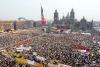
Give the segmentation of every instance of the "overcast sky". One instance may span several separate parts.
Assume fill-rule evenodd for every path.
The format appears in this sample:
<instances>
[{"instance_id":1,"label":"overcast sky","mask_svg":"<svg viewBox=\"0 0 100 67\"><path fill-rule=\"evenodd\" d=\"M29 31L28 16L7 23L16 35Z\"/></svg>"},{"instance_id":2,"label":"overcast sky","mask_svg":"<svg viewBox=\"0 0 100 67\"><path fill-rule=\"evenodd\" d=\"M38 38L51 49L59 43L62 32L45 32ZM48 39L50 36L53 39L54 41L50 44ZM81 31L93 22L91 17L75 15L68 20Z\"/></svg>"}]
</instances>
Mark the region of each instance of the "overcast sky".
<instances>
[{"instance_id":1,"label":"overcast sky","mask_svg":"<svg viewBox=\"0 0 100 67\"><path fill-rule=\"evenodd\" d=\"M19 17L26 17L27 19L40 20L41 18L41 10L40 8L42 4L44 11L44 15L46 19L46 20L50 20L53 19L53 14L56 8L58 10L60 18L64 15L65 17L69 11L70 12L71 9L74 8L75 14L75 19L76 17L79 21L84 15L88 20L92 20L92 19L100 21L100 0L0 0L0 19L6 20L4 19L9 20L7 19L11 20L15 19Z\"/></svg>"}]
</instances>

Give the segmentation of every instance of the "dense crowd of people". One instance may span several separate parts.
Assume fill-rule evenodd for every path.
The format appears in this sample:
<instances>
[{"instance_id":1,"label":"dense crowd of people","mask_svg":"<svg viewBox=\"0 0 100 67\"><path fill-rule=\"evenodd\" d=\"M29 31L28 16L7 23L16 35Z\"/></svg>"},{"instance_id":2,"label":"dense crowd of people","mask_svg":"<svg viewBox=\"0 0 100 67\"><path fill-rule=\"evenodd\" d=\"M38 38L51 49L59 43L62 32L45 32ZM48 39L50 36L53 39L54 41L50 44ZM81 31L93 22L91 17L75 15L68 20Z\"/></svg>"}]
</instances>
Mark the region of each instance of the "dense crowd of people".
<instances>
[{"instance_id":1,"label":"dense crowd of people","mask_svg":"<svg viewBox=\"0 0 100 67\"><path fill-rule=\"evenodd\" d=\"M9 45L16 45L16 41L19 41L29 39L35 36L39 35L38 32L37 32L33 30L28 30L24 31L20 30L22 31L12 32L5 32L0 34L0 48L3 47L5 47Z\"/></svg>"},{"instance_id":2,"label":"dense crowd of people","mask_svg":"<svg viewBox=\"0 0 100 67\"><path fill-rule=\"evenodd\" d=\"M23 40L31 38L32 40L32 44L26 44L29 45L33 48L32 49L28 51L24 51L19 54L22 56L24 56L24 58L30 59L30 57L25 56L25 53L29 54L33 54L31 53L35 52L40 56L46 58L46 60L47 61L43 62L46 66L48 63L59 64L57 63L67 64L71 66L82 67L82 66L85 67L97 67L95 66L100 65L100 53L97 51L100 49L100 45L96 42L93 41L99 41L99 35L97 38L93 36L78 34L54 34L48 33L50 34L44 34L44 33L35 37L33 36L37 34L35 34L31 32L32 33L26 32L23 34L24 33L16 34L12 33L6 34L2 36L0 36L1 40L0 38L0 45L1 43L0 47L6 46L12 44L16 45L15 42L17 40ZM6 67L8 66L5 66L6 65L12 65L10 66L7 67L11 67L15 66L14 65L18 67L18 65L21 66L21 64L16 64L16 61L15 63L14 58L12 61L8 61L6 58L4 61L0 63L1 64L5 67ZM90 50L88 51L87 52L83 53L79 51L74 47L72 46L75 45L81 45L86 47ZM34 59L36 62L40 63L42 62L40 62L35 59ZM1 57L3 57L1 54L0 56L0 60L2 60ZM27 67L31 65L26 64Z\"/></svg>"},{"instance_id":3,"label":"dense crowd of people","mask_svg":"<svg viewBox=\"0 0 100 67\"><path fill-rule=\"evenodd\" d=\"M47 58L48 60L58 60L59 63L67 64L66 63L70 65L75 64L73 65L78 64L82 65L86 64L91 65L93 60L93 63L95 60L95 63L100 64L100 56L98 52L97 53L93 51L94 50L90 48L92 48L94 44L97 46L97 44L93 43L90 43L90 45L86 45L81 43L84 42L86 40L92 40L90 36L78 35L60 35L62 36L54 34L52 35L50 35L38 37L33 40L34 41L34 45L32 45L33 47L33 51L37 52L38 54ZM73 45L79 45L77 44L82 45L83 45L91 49L90 53L91 54L83 54L79 52L71 47ZM96 53L92 55L94 56L91 56L93 52ZM97 49L97 47L93 48L96 49ZM51 61L47 61L49 62ZM100 46L99 47L100 49Z\"/></svg>"}]
</instances>

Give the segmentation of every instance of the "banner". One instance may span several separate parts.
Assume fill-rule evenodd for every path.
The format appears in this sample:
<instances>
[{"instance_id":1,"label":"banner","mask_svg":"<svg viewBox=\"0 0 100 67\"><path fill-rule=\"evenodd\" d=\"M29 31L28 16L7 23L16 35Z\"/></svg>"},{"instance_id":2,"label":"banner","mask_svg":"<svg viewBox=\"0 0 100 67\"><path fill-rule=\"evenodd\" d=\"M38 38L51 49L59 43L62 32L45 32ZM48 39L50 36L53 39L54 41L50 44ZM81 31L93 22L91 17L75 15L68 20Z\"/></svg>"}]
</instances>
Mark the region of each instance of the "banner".
<instances>
[{"instance_id":1,"label":"banner","mask_svg":"<svg viewBox=\"0 0 100 67\"><path fill-rule=\"evenodd\" d=\"M48 67L59 67L56 65L52 64L48 63Z\"/></svg>"},{"instance_id":2,"label":"banner","mask_svg":"<svg viewBox=\"0 0 100 67\"><path fill-rule=\"evenodd\" d=\"M45 61L46 59L45 58L40 56L36 56L36 57L38 60Z\"/></svg>"},{"instance_id":3,"label":"banner","mask_svg":"<svg viewBox=\"0 0 100 67\"><path fill-rule=\"evenodd\" d=\"M28 64L33 65L36 63L33 61L28 60Z\"/></svg>"},{"instance_id":4,"label":"banner","mask_svg":"<svg viewBox=\"0 0 100 67\"><path fill-rule=\"evenodd\" d=\"M36 65L35 63L35 67L44 67L44 65L42 64L37 63Z\"/></svg>"},{"instance_id":5,"label":"banner","mask_svg":"<svg viewBox=\"0 0 100 67\"><path fill-rule=\"evenodd\" d=\"M58 67L73 67L71 66L62 64L58 64Z\"/></svg>"},{"instance_id":6,"label":"banner","mask_svg":"<svg viewBox=\"0 0 100 67\"><path fill-rule=\"evenodd\" d=\"M25 40L20 40L22 41L19 40L15 41L16 45L20 45L31 44L32 42L32 40L31 39L27 39Z\"/></svg>"},{"instance_id":7,"label":"banner","mask_svg":"<svg viewBox=\"0 0 100 67\"><path fill-rule=\"evenodd\" d=\"M28 62L28 60L23 58L15 58L16 62L20 64L27 64Z\"/></svg>"}]
</instances>

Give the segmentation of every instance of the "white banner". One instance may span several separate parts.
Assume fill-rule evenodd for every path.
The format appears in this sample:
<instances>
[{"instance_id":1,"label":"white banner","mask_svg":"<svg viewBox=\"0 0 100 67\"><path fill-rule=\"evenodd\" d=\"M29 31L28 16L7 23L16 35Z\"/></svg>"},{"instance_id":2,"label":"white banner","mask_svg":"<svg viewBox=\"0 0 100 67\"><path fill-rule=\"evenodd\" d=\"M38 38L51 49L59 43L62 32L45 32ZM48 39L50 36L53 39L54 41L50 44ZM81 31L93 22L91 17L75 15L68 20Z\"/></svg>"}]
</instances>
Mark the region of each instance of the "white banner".
<instances>
[{"instance_id":1,"label":"white banner","mask_svg":"<svg viewBox=\"0 0 100 67\"><path fill-rule=\"evenodd\" d=\"M33 61L28 60L28 64L33 65L36 63Z\"/></svg>"},{"instance_id":2,"label":"white banner","mask_svg":"<svg viewBox=\"0 0 100 67\"><path fill-rule=\"evenodd\" d=\"M58 67L70 67L72 66L62 64L58 64Z\"/></svg>"},{"instance_id":3,"label":"white banner","mask_svg":"<svg viewBox=\"0 0 100 67\"><path fill-rule=\"evenodd\" d=\"M52 64L48 63L48 67L59 67L56 65Z\"/></svg>"}]
</instances>

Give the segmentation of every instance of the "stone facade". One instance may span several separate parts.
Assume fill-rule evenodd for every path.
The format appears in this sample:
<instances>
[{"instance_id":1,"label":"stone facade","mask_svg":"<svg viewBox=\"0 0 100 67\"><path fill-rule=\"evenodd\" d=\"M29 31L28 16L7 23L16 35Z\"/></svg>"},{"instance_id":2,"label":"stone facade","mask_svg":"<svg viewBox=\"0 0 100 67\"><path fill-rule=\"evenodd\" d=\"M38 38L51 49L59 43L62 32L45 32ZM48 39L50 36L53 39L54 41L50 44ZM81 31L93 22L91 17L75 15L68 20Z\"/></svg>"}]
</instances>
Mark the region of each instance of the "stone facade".
<instances>
[{"instance_id":1,"label":"stone facade","mask_svg":"<svg viewBox=\"0 0 100 67\"><path fill-rule=\"evenodd\" d=\"M13 29L12 21L0 21L0 32L1 32Z\"/></svg>"},{"instance_id":2,"label":"stone facade","mask_svg":"<svg viewBox=\"0 0 100 67\"><path fill-rule=\"evenodd\" d=\"M0 22L0 30L1 32L6 31L12 30L15 29L13 30L22 29L26 29L31 28L35 25L33 25L34 21L30 20L20 20L12 21L14 20L8 21L9 20L5 21L3 20L1 21Z\"/></svg>"},{"instance_id":3,"label":"stone facade","mask_svg":"<svg viewBox=\"0 0 100 67\"><path fill-rule=\"evenodd\" d=\"M90 21L90 22L85 19L85 17L83 17L79 22L76 18L75 20L75 13L73 8L70 12L69 14L69 11L66 17L63 16L59 21L59 15L57 11L58 10L55 10L54 15L54 19L53 26L57 27L58 28L70 29L74 31L76 31L83 30L81 31L91 30L93 27L93 21Z\"/></svg>"}]
</instances>

